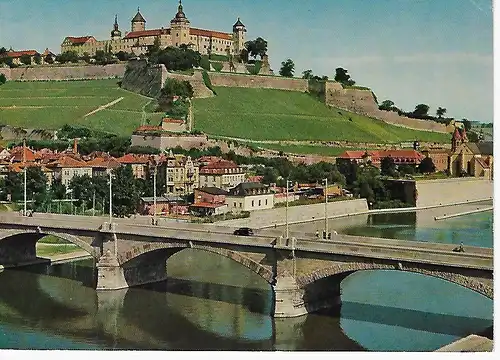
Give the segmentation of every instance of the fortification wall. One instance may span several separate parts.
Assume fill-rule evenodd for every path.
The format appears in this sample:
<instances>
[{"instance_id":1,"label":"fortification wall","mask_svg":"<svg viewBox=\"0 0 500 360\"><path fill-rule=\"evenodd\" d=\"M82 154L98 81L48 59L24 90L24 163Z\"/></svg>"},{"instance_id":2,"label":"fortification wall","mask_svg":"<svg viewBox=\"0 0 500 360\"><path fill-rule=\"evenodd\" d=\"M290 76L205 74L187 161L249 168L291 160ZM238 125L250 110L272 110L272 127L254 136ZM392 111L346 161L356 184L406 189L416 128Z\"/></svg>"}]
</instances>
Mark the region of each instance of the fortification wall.
<instances>
[{"instance_id":1,"label":"fortification wall","mask_svg":"<svg viewBox=\"0 0 500 360\"><path fill-rule=\"evenodd\" d=\"M122 80L122 88L150 97L156 97L159 95L162 88L167 71L164 65L149 66L146 60L139 60L135 61L129 61Z\"/></svg>"},{"instance_id":2,"label":"fortification wall","mask_svg":"<svg viewBox=\"0 0 500 360\"><path fill-rule=\"evenodd\" d=\"M7 67L0 67L0 74L4 74L7 80L11 80L11 69Z\"/></svg>"},{"instance_id":3,"label":"fortification wall","mask_svg":"<svg viewBox=\"0 0 500 360\"><path fill-rule=\"evenodd\" d=\"M399 115L395 112L379 110L378 105L371 91L359 89L344 89L340 83L325 82L325 102L326 104L350 111L359 114L378 119L390 124L420 130L446 133L450 130L443 124L428 120L414 119Z\"/></svg>"},{"instance_id":4,"label":"fortification wall","mask_svg":"<svg viewBox=\"0 0 500 360\"><path fill-rule=\"evenodd\" d=\"M164 84L167 78L174 78L180 81L189 81L193 88L195 98L205 98L214 96L213 92L208 88L206 86L203 79L202 72L196 70L192 76L174 73L167 72L164 74L165 76L162 80L162 84Z\"/></svg>"},{"instance_id":5,"label":"fortification wall","mask_svg":"<svg viewBox=\"0 0 500 360\"><path fill-rule=\"evenodd\" d=\"M416 185L418 193L417 203L417 207L452 204L462 202L473 201L493 198L493 181L473 178L455 178L453 179L429 180L417 181Z\"/></svg>"},{"instance_id":6,"label":"fortification wall","mask_svg":"<svg viewBox=\"0 0 500 360\"><path fill-rule=\"evenodd\" d=\"M149 146L161 150L172 148L179 146L184 149L188 150L192 148L204 148L210 145L209 141L206 136L184 135L164 135L160 136L142 135L138 135L134 134L131 138L131 146Z\"/></svg>"},{"instance_id":7,"label":"fortification wall","mask_svg":"<svg viewBox=\"0 0 500 360\"><path fill-rule=\"evenodd\" d=\"M124 74L126 65L121 63L119 64L112 64L101 66L97 65L75 66L44 66L24 67L14 68L10 69L10 80L15 81L37 81L60 80L72 80L95 79L121 78Z\"/></svg>"},{"instance_id":8,"label":"fortification wall","mask_svg":"<svg viewBox=\"0 0 500 360\"><path fill-rule=\"evenodd\" d=\"M308 81L304 79L297 79L283 78L271 76L245 75L239 74L217 73L211 72L209 75L213 86L232 87L255 88L262 88L297 91L304 92L308 90Z\"/></svg>"}]
</instances>

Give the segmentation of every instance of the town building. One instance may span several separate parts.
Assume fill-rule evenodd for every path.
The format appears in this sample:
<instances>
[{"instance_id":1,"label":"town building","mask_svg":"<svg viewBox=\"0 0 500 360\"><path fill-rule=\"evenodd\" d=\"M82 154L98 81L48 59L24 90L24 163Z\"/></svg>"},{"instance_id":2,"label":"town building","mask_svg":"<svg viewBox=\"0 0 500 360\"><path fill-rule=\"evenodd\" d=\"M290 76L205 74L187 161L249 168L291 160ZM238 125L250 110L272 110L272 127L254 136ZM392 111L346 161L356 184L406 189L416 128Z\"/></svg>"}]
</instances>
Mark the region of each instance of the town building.
<instances>
[{"instance_id":1,"label":"town building","mask_svg":"<svg viewBox=\"0 0 500 360\"><path fill-rule=\"evenodd\" d=\"M187 195L193 193L195 188L199 187L199 167L195 165L191 158L183 155L175 155L169 154L168 158L159 167L159 171L164 173L166 177L166 193L176 195Z\"/></svg>"},{"instance_id":2,"label":"town building","mask_svg":"<svg viewBox=\"0 0 500 360\"><path fill-rule=\"evenodd\" d=\"M422 149L423 156L427 158L431 158L435 167L437 172L447 171L449 166L448 162L449 162L450 153L450 149L436 148L430 149Z\"/></svg>"},{"instance_id":3,"label":"town building","mask_svg":"<svg viewBox=\"0 0 500 360\"><path fill-rule=\"evenodd\" d=\"M16 65L21 65L24 63L21 61L23 57L26 57L30 59L30 64L36 64L37 59L39 60L40 64L44 64L44 59L43 57L38 51L34 50L27 50L15 51L11 49L11 50L6 52L4 56L12 59L12 63Z\"/></svg>"},{"instance_id":4,"label":"town building","mask_svg":"<svg viewBox=\"0 0 500 360\"><path fill-rule=\"evenodd\" d=\"M156 215L162 216L175 213L178 204L183 204L184 202L182 198L178 196L169 195L165 196L156 196ZM155 209L154 205L155 201L154 197L142 197L139 202L138 213L142 215L151 215L151 216L155 214Z\"/></svg>"},{"instance_id":5,"label":"town building","mask_svg":"<svg viewBox=\"0 0 500 360\"><path fill-rule=\"evenodd\" d=\"M422 154L415 150L368 150L364 151L362 150L346 151L336 158L354 161L359 164L366 164L370 163L374 166L380 168L382 159L388 157L393 159L396 165L410 165L415 166L419 164L423 158Z\"/></svg>"},{"instance_id":6,"label":"town building","mask_svg":"<svg viewBox=\"0 0 500 360\"><path fill-rule=\"evenodd\" d=\"M92 177L103 176L109 176L110 172L115 169L121 166L121 163L114 158L110 156L104 157L99 156L87 161L87 165L92 168Z\"/></svg>"},{"instance_id":7,"label":"town building","mask_svg":"<svg viewBox=\"0 0 500 360\"><path fill-rule=\"evenodd\" d=\"M465 128L460 131L457 127L452 136L452 147L449 158L448 165L448 171L451 176L464 176L464 175L482 178L491 179L493 178L493 141L485 141L474 143L469 142L467 136Z\"/></svg>"},{"instance_id":8,"label":"town building","mask_svg":"<svg viewBox=\"0 0 500 360\"><path fill-rule=\"evenodd\" d=\"M99 50L116 53L121 51L138 55L146 53L148 49L157 40L162 48L185 45L202 54L213 54L224 55L228 53L239 54L244 47L246 29L239 18L233 26L233 31L229 33L192 27L183 9L182 1L179 1L177 12L170 22L170 26L153 29L146 29L146 20L138 7L136 15L132 18L130 31L123 34L119 27L118 20L116 16L110 38L106 40L98 40L90 35L77 37L69 36L64 39L61 45L61 52L75 51L81 56L86 53L93 57Z\"/></svg>"},{"instance_id":9,"label":"town building","mask_svg":"<svg viewBox=\"0 0 500 360\"><path fill-rule=\"evenodd\" d=\"M53 179L60 180L62 184L68 187L73 177L86 175L92 178L92 167L88 165L85 161L78 160L68 155L65 155L50 163L45 166L53 171Z\"/></svg>"},{"instance_id":10,"label":"town building","mask_svg":"<svg viewBox=\"0 0 500 360\"><path fill-rule=\"evenodd\" d=\"M228 191L226 198L226 202L229 207L229 211L235 212L261 210L273 208L274 204L274 195L268 186L258 183L251 183L243 182Z\"/></svg>"},{"instance_id":11,"label":"town building","mask_svg":"<svg viewBox=\"0 0 500 360\"><path fill-rule=\"evenodd\" d=\"M195 189L194 192L194 203L190 207L190 212L195 215L202 216L207 216L218 215L223 214L229 212L229 208L226 202L226 196L228 192L222 189L215 187L203 187L205 188Z\"/></svg>"},{"instance_id":12,"label":"town building","mask_svg":"<svg viewBox=\"0 0 500 360\"><path fill-rule=\"evenodd\" d=\"M245 181L246 174L244 170L232 161L222 159L218 159L213 161L204 166L200 169L200 187L215 187L228 190Z\"/></svg>"},{"instance_id":13,"label":"town building","mask_svg":"<svg viewBox=\"0 0 500 360\"><path fill-rule=\"evenodd\" d=\"M131 166L134 177L138 179L146 179L148 174L149 160L149 155L125 154L125 155L116 159L117 162L124 166L129 165Z\"/></svg>"}]
</instances>

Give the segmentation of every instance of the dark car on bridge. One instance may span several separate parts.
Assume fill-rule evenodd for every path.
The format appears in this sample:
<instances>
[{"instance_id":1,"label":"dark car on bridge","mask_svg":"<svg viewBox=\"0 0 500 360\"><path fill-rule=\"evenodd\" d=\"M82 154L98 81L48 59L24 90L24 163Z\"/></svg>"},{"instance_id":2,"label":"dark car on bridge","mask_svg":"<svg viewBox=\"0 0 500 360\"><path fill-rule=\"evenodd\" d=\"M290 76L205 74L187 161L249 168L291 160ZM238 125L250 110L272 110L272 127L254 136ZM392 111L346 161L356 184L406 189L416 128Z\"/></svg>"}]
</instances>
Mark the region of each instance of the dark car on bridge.
<instances>
[{"instance_id":1,"label":"dark car on bridge","mask_svg":"<svg viewBox=\"0 0 500 360\"><path fill-rule=\"evenodd\" d=\"M250 236L254 235L253 230L250 228L246 227L242 227L234 231L233 235L246 236Z\"/></svg>"}]
</instances>

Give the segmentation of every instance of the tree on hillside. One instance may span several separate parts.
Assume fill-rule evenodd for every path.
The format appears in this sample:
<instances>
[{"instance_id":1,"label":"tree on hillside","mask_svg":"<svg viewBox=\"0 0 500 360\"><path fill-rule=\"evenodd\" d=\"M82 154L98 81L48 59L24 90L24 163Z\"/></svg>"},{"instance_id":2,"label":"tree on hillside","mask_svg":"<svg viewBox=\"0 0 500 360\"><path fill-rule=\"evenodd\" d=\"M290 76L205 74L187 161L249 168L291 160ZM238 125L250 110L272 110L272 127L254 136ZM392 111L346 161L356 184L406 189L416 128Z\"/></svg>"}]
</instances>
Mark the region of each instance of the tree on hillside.
<instances>
[{"instance_id":1,"label":"tree on hillside","mask_svg":"<svg viewBox=\"0 0 500 360\"><path fill-rule=\"evenodd\" d=\"M35 208L38 208L41 204L45 202L47 195L47 184L48 180L46 175L43 172L40 167L36 166L26 168L26 174L27 180L26 185L28 197L35 201Z\"/></svg>"},{"instance_id":2,"label":"tree on hillside","mask_svg":"<svg viewBox=\"0 0 500 360\"><path fill-rule=\"evenodd\" d=\"M161 91L161 97L171 98L175 96L178 96L182 98L192 98L194 95L194 91L192 86L189 81L181 81L174 78L167 78L163 87Z\"/></svg>"},{"instance_id":3,"label":"tree on hillside","mask_svg":"<svg viewBox=\"0 0 500 360\"><path fill-rule=\"evenodd\" d=\"M425 104L420 104L416 105L415 109L412 113L413 117L418 118L424 118L428 116L429 106Z\"/></svg>"},{"instance_id":4,"label":"tree on hillside","mask_svg":"<svg viewBox=\"0 0 500 360\"><path fill-rule=\"evenodd\" d=\"M66 194L66 186L62 183L60 179L53 179L50 189L51 197L54 199L64 199Z\"/></svg>"},{"instance_id":5,"label":"tree on hillside","mask_svg":"<svg viewBox=\"0 0 500 360\"><path fill-rule=\"evenodd\" d=\"M289 58L281 63L281 68L279 72L280 75L284 77L293 77L295 68L295 65L292 59Z\"/></svg>"},{"instance_id":6,"label":"tree on hillside","mask_svg":"<svg viewBox=\"0 0 500 360\"><path fill-rule=\"evenodd\" d=\"M20 58L20 62L26 65L31 65L32 63L31 56L30 56L26 54L22 54Z\"/></svg>"},{"instance_id":7,"label":"tree on hillside","mask_svg":"<svg viewBox=\"0 0 500 360\"><path fill-rule=\"evenodd\" d=\"M0 57L4 56L7 52L7 49L4 47L0 47Z\"/></svg>"},{"instance_id":8,"label":"tree on hillside","mask_svg":"<svg viewBox=\"0 0 500 360\"><path fill-rule=\"evenodd\" d=\"M6 176L4 186L5 184L5 191L8 197L10 197L11 201L20 201L23 197L23 183L22 174L9 171Z\"/></svg>"},{"instance_id":9,"label":"tree on hillside","mask_svg":"<svg viewBox=\"0 0 500 360\"><path fill-rule=\"evenodd\" d=\"M69 184L69 190L71 190L73 199L79 199L75 203L77 207L85 203L85 207L89 208L89 204L91 204L93 196L93 189L92 178L86 174L81 176L74 176L71 180Z\"/></svg>"},{"instance_id":10,"label":"tree on hillside","mask_svg":"<svg viewBox=\"0 0 500 360\"><path fill-rule=\"evenodd\" d=\"M146 54L148 57L154 54L157 54L161 49L161 41L159 36L156 36L154 40L153 45L149 46Z\"/></svg>"},{"instance_id":11,"label":"tree on hillside","mask_svg":"<svg viewBox=\"0 0 500 360\"><path fill-rule=\"evenodd\" d=\"M471 130L472 126L472 124L468 119L464 118L463 120L462 118L462 122L464 126L464 128L466 131L467 132Z\"/></svg>"},{"instance_id":12,"label":"tree on hillside","mask_svg":"<svg viewBox=\"0 0 500 360\"><path fill-rule=\"evenodd\" d=\"M3 73L1 74L0 75L0 85L1 85L5 84L7 80L5 75Z\"/></svg>"},{"instance_id":13,"label":"tree on hillside","mask_svg":"<svg viewBox=\"0 0 500 360\"><path fill-rule=\"evenodd\" d=\"M240 61L244 63L248 63L249 59L249 53L247 49L245 48L243 49L242 49L239 55L239 57Z\"/></svg>"},{"instance_id":14,"label":"tree on hillside","mask_svg":"<svg viewBox=\"0 0 500 360\"><path fill-rule=\"evenodd\" d=\"M428 157L425 157L418 166L418 168L419 172L424 174L429 173L434 173L436 169L436 168L433 162L432 158Z\"/></svg>"},{"instance_id":15,"label":"tree on hillside","mask_svg":"<svg viewBox=\"0 0 500 360\"><path fill-rule=\"evenodd\" d=\"M91 58L89 53L88 52L84 52L80 59L86 62L86 63L90 63L91 62Z\"/></svg>"},{"instance_id":16,"label":"tree on hillside","mask_svg":"<svg viewBox=\"0 0 500 360\"><path fill-rule=\"evenodd\" d=\"M380 110L391 111L393 108L395 104L392 100L384 100L380 106L379 107Z\"/></svg>"},{"instance_id":17,"label":"tree on hillside","mask_svg":"<svg viewBox=\"0 0 500 360\"><path fill-rule=\"evenodd\" d=\"M355 85L355 81L353 80L352 79L347 70L339 67L339 68L336 69L335 77L334 80L344 85L351 86Z\"/></svg>"},{"instance_id":18,"label":"tree on hillside","mask_svg":"<svg viewBox=\"0 0 500 360\"><path fill-rule=\"evenodd\" d=\"M118 60L122 61L126 61L130 59L131 58L131 54L128 53L123 51L120 51L114 55L118 58Z\"/></svg>"},{"instance_id":19,"label":"tree on hillside","mask_svg":"<svg viewBox=\"0 0 500 360\"><path fill-rule=\"evenodd\" d=\"M63 64L68 62L77 63L79 59L78 53L75 51L66 51L56 56L56 61Z\"/></svg>"},{"instance_id":20,"label":"tree on hillside","mask_svg":"<svg viewBox=\"0 0 500 360\"><path fill-rule=\"evenodd\" d=\"M200 66L201 61L201 57L200 53L189 48L187 46L183 47L174 47L171 46L149 54L149 59L151 63L156 64L164 64L167 69L175 71L178 70L187 70L195 68Z\"/></svg>"},{"instance_id":21,"label":"tree on hillside","mask_svg":"<svg viewBox=\"0 0 500 360\"><path fill-rule=\"evenodd\" d=\"M395 176L396 174L396 165L393 158L389 157L384 157L381 161L381 175L390 176Z\"/></svg>"},{"instance_id":22,"label":"tree on hillside","mask_svg":"<svg viewBox=\"0 0 500 360\"><path fill-rule=\"evenodd\" d=\"M259 37L255 40L247 41L244 45L248 52L249 56L252 56L254 59L258 56L262 57L266 55L268 49L268 45L267 41L260 37Z\"/></svg>"},{"instance_id":23,"label":"tree on hillside","mask_svg":"<svg viewBox=\"0 0 500 360\"><path fill-rule=\"evenodd\" d=\"M302 72L302 78L305 79L311 79L313 76L313 72L310 68L309 70L306 70Z\"/></svg>"},{"instance_id":24,"label":"tree on hillside","mask_svg":"<svg viewBox=\"0 0 500 360\"><path fill-rule=\"evenodd\" d=\"M436 115L437 115L440 120L447 111L447 109L446 108L438 107L438 109L436 111Z\"/></svg>"}]
</instances>

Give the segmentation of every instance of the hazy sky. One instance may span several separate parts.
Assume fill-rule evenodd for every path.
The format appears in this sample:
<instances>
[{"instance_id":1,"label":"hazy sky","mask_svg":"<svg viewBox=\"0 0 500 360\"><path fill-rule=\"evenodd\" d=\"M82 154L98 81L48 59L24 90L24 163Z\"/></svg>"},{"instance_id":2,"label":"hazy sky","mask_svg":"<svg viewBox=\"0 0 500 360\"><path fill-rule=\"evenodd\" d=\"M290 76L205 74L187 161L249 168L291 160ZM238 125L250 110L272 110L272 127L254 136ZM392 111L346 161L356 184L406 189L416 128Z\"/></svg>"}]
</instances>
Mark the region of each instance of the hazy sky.
<instances>
[{"instance_id":1,"label":"hazy sky","mask_svg":"<svg viewBox=\"0 0 500 360\"><path fill-rule=\"evenodd\" d=\"M184 10L193 27L230 32L238 15L247 27L249 40L260 36L269 41L269 52L272 68L278 73L281 61L291 57L296 65L296 75L307 69L312 69L315 74L333 76L336 67L345 67L358 85L371 87L380 101L391 98L403 110L412 110L417 103L429 104L433 114L438 106L446 107L450 116L488 122L493 121L493 26L492 5L490 0L183 0ZM149 28L168 27L178 5L178 0L0 0L0 46L43 51L47 47L58 53L64 36L92 35L99 39L108 39L117 13L121 31L130 31L130 21L139 5Z\"/></svg>"}]
</instances>

